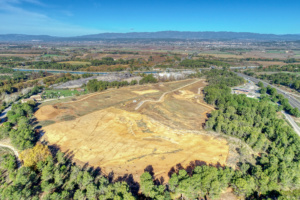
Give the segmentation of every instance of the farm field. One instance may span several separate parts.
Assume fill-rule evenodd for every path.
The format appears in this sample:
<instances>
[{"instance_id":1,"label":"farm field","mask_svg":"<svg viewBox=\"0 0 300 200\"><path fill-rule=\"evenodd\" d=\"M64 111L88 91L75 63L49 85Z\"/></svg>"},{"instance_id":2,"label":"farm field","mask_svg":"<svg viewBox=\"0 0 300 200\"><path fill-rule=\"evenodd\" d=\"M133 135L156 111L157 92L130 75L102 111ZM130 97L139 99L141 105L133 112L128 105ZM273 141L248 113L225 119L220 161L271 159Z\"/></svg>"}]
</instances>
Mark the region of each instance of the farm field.
<instances>
[{"instance_id":1,"label":"farm field","mask_svg":"<svg viewBox=\"0 0 300 200\"><path fill-rule=\"evenodd\" d=\"M38 56L41 54L0 54L0 57L33 57Z\"/></svg>"},{"instance_id":2,"label":"farm field","mask_svg":"<svg viewBox=\"0 0 300 200\"><path fill-rule=\"evenodd\" d=\"M100 93L94 93L64 102L57 101L41 105L39 110L34 114L40 122L47 122L43 129L45 133L42 139L48 141L50 145L58 145L63 152L67 152L72 155L76 162L82 165L86 164L96 167L100 167L102 172L107 175L113 171L115 178L131 174L135 180L139 180L139 176L149 167L153 168L156 178L163 178L166 182L169 178L169 172L180 166L185 167L201 163L217 165L226 165L229 148L226 140L208 135L202 128L207 116L205 115L213 109L202 101L201 89L206 85L205 81L193 79L174 82L134 86L108 90ZM146 101L139 107L142 101Z\"/></svg>"}]
</instances>

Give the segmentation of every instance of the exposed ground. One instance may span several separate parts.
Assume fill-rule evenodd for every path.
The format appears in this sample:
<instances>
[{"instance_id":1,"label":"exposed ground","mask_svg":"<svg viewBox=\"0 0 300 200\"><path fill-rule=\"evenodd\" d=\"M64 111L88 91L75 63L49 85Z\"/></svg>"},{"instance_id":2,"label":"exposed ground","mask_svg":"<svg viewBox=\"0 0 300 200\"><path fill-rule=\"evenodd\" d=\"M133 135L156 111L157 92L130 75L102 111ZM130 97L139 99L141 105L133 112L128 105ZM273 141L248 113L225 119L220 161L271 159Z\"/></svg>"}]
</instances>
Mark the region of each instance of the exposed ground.
<instances>
[{"instance_id":1,"label":"exposed ground","mask_svg":"<svg viewBox=\"0 0 300 200\"><path fill-rule=\"evenodd\" d=\"M46 140L51 144L58 145L62 151L70 153L78 163L99 167L104 174L113 173L115 178L126 175L132 174L135 181L139 180L139 176L143 173L146 168L153 168L156 177L168 180L170 171L179 164L185 168L192 163L204 163L225 166L229 149L226 140L208 135L201 129L206 119L206 113L212 111L211 107L203 102L201 95L197 93L205 86L204 80L185 80L170 83L136 86L115 89L83 96L68 102L53 102L40 108L35 115L40 122L46 124L52 124L43 127L45 134L42 139ZM143 104L139 110L134 110L140 102L150 99L154 101ZM167 91L174 91L164 95L163 101L155 102Z\"/></svg>"},{"instance_id":2,"label":"exposed ground","mask_svg":"<svg viewBox=\"0 0 300 200\"><path fill-rule=\"evenodd\" d=\"M90 62L76 61L64 61L62 62L58 62L60 63L64 63L74 65L89 65L92 63Z\"/></svg>"}]
</instances>

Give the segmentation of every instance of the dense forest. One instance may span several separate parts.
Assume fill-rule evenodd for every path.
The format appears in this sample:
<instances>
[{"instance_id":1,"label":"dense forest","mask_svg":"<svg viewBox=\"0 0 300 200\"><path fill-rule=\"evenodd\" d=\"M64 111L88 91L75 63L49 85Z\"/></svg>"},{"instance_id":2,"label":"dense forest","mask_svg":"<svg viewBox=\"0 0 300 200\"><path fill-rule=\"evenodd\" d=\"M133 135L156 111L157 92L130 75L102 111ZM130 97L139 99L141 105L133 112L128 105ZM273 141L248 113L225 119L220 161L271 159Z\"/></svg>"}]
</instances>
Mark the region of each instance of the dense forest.
<instances>
[{"instance_id":1,"label":"dense forest","mask_svg":"<svg viewBox=\"0 0 300 200\"><path fill-rule=\"evenodd\" d=\"M180 66L190 68L208 68L212 66L224 67L228 67L230 66L229 64L222 61L214 60L216 59L211 60L211 59L200 58L196 60L191 59L187 59L183 60L180 64Z\"/></svg>"},{"instance_id":2,"label":"dense forest","mask_svg":"<svg viewBox=\"0 0 300 200\"><path fill-rule=\"evenodd\" d=\"M252 163L242 160L238 163L235 170L229 167L197 166L189 173L184 169L172 174L168 183L163 185L154 180L152 173L146 172L140 177L140 184L132 187L132 181L122 182L112 182L110 178L102 176L100 170L77 166L68 158L72 155L65 155L59 151L50 152L47 146L39 143L34 146L37 137L30 125L33 104L16 104L8 116L8 122L0 129L1 135L9 131L9 135L2 136L11 138L15 147L23 151L20 156L23 162L23 166L18 168L15 158L10 155L3 155L0 168L1 178L0 199L105 199L192 199L203 198L218 199L220 195L226 188L231 187L236 195L250 199L277 199L281 200L296 199L300 196L300 162L299 157L300 139L289 126L285 124L284 120L277 117L277 112L280 106L274 104L267 98L257 100L248 98L244 95L231 94L231 87L245 82L234 73L222 70L212 70L206 74L209 85L204 88L205 101L215 106L217 110L213 111L205 125L206 130L210 130L239 139L247 144L253 149L256 162ZM245 149L238 149L242 155Z\"/></svg>"},{"instance_id":3,"label":"dense forest","mask_svg":"<svg viewBox=\"0 0 300 200\"><path fill-rule=\"evenodd\" d=\"M261 72L265 71L278 72L282 71L293 72L300 72L300 64L289 64L287 65L282 66L276 65L272 65L265 67L260 67L256 69L256 71Z\"/></svg>"},{"instance_id":4,"label":"dense forest","mask_svg":"<svg viewBox=\"0 0 300 200\"><path fill-rule=\"evenodd\" d=\"M281 105L278 107L278 111L282 110L282 109L284 110L291 115L295 116L296 117L300 117L300 113L297 107L293 108L290 104L288 99L286 98L281 94L277 94L277 90L276 89L271 87L272 86L263 87L263 83L261 82L259 82L261 97L262 101L263 100L269 99L268 100ZM269 95L266 95L267 94Z\"/></svg>"},{"instance_id":5,"label":"dense forest","mask_svg":"<svg viewBox=\"0 0 300 200\"><path fill-rule=\"evenodd\" d=\"M29 67L29 68L36 69L49 69L62 70L66 70L75 71L80 70L89 66L90 65L74 65L67 63L50 62L44 61L40 61L36 62L32 62Z\"/></svg>"},{"instance_id":6,"label":"dense forest","mask_svg":"<svg viewBox=\"0 0 300 200\"><path fill-rule=\"evenodd\" d=\"M39 85L45 85L45 87L47 87L53 84L55 84L72 80L80 79L82 77L79 75L73 75L69 73L65 73L57 74L53 75L49 73L40 71L41 72L27 72L11 71L10 70L11 74L3 76L0 76L0 94L4 93L9 94L16 92L18 92L22 89ZM0 69L1 72L1 70L9 72L9 69ZM86 74L88 75L84 75L84 77L88 77L92 75L90 74Z\"/></svg>"},{"instance_id":7,"label":"dense forest","mask_svg":"<svg viewBox=\"0 0 300 200\"><path fill-rule=\"evenodd\" d=\"M93 66L106 65L112 65L123 64L127 65L128 64L132 64L134 63L134 59L126 60L121 59L115 60L113 58L109 57L105 57L100 60L96 59L97 60L92 60L91 62Z\"/></svg>"},{"instance_id":8,"label":"dense forest","mask_svg":"<svg viewBox=\"0 0 300 200\"><path fill-rule=\"evenodd\" d=\"M5 93L10 94L19 91L19 90L27 87L31 87L38 84L38 79L51 75L49 73L41 72L26 72L15 71L11 69L4 68L0 68L0 73L3 73L7 75L0 76L0 94Z\"/></svg>"},{"instance_id":9,"label":"dense forest","mask_svg":"<svg viewBox=\"0 0 300 200\"><path fill-rule=\"evenodd\" d=\"M157 83L157 79L151 74L147 75L143 75L145 76L138 82L137 80L133 80L129 83L128 81L114 81L110 82L106 81L98 81L95 79L89 81L86 86L89 92L94 92L101 91L105 90L109 88L117 88L130 85L142 84L151 83Z\"/></svg>"},{"instance_id":10,"label":"dense forest","mask_svg":"<svg viewBox=\"0 0 300 200\"><path fill-rule=\"evenodd\" d=\"M211 84L204 89L206 102L217 106L218 110L212 112L210 117L205 126L209 130L211 129L224 134L236 137L246 142L255 152L260 153L256 157L256 164L252 165L248 163L242 163L240 169L240 175L238 179L245 184L245 188L250 189L245 194L246 196L251 195L262 198L274 198L279 195L282 191L289 190L298 190L298 196L300 189L300 166L299 155L300 141L299 136L295 134L291 127L284 125L284 120L278 118L276 112L279 106L272 105L268 99L259 101L248 98L244 95L232 95L229 86L233 86L230 82L226 85L224 81L223 84ZM216 78L217 74L215 76L211 75L211 79L220 79L220 77ZM232 74L232 78L236 79L236 75ZM236 187L239 191L240 184Z\"/></svg>"},{"instance_id":11,"label":"dense forest","mask_svg":"<svg viewBox=\"0 0 300 200\"><path fill-rule=\"evenodd\" d=\"M257 78L264 80L268 80L272 83L274 84L278 84L286 86L296 90L300 90L300 76L296 74L290 73L274 73L276 74L265 75L267 74L258 75Z\"/></svg>"}]
</instances>

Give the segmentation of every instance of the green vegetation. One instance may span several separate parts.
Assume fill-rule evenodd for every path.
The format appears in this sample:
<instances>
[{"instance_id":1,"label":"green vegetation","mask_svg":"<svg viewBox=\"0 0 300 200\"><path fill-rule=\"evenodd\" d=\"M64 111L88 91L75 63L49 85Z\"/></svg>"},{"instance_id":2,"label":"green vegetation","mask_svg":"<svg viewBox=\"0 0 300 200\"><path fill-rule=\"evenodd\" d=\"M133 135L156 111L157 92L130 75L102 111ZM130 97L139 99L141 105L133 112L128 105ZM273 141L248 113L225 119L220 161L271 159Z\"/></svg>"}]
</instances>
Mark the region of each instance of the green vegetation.
<instances>
[{"instance_id":1,"label":"green vegetation","mask_svg":"<svg viewBox=\"0 0 300 200\"><path fill-rule=\"evenodd\" d=\"M109 88L117 88L130 85L134 85L137 84L137 81L134 80L129 83L126 81L119 81L121 82L115 81L111 82L105 81L98 81L95 79L91 80L87 83L87 90L90 92L94 92L101 91L105 90Z\"/></svg>"},{"instance_id":2,"label":"green vegetation","mask_svg":"<svg viewBox=\"0 0 300 200\"><path fill-rule=\"evenodd\" d=\"M297 199L300 187L299 154L300 139L289 126L284 125L284 120L276 118L276 112L279 106L271 105L267 99L259 101L249 98L244 95L235 95L231 94L231 89L227 86L233 86L243 82L242 80L236 81L238 77L233 73L216 70L209 73L208 78L210 85L204 89L206 102L216 106L218 110L212 112L210 117L205 126L207 130L211 130L235 137L247 143L259 156L254 156L257 162L253 165L244 161L238 164L238 170L234 171L229 168L218 168L206 166L196 167L190 175L184 170L180 170L177 174L173 174L164 193L160 192L164 189L152 184L148 174L146 173L141 180L141 187L145 196L155 199L163 199L162 195L168 196L169 192L171 197L181 199L194 199L206 196L213 199L218 198L222 190L224 191L228 186L232 187L236 195L250 199ZM240 154L245 150L240 149Z\"/></svg>"},{"instance_id":3,"label":"green vegetation","mask_svg":"<svg viewBox=\"0 0 300 200\"><path fill-rule=\"evenodd\" d=\"M65 55L52 54L45 54L41 56L44 57L60 57Z\"/></svg>"},{"instance_id":4,"label":"green vegetation","mask_svg":"<svg viewBox=\"0 0 300 200\"><path fill-rule=\"evenodd\" d=\"M62 96L67 97L77 95L87 94L87 93L86 89L85 91L79 91L75 89L71 90L67 89L61 90L52 90L46 89L44 93L43 92L42 97L47 99L58 98Z\"/></svg>"},{"instance_id":5,"label":"green vegetation","mask_svg":"<svg viewBox=\"0 0 300 200\"><path fill-rule=\"evenodd\" d=\"M38 83L37 79L45 77L49 75L49 74L42 72L32 72L26 73L17 71L13 71L11 75L5 76L0 76L0 94L5 93L10 94L18 91L24 88L31 87L37 85ZM0 69L7 72L11 70L9 69Z\"/></svg>"},{"instance_id":6,"label":"green vegetation","mask_svg":"<svg viewBox=\"0 0 300 200\"><path fill-rule=\"evenodd\" d=\"M15 71L14 70L10 68L6 68L0 67L0 73L3 74L13 74Z\"/></svg>"},{"instance_id":7,"label":"green vegetation","mask_svg":"<svg viewBox=\"0 0 300 200\"><path fill-rule=\"evenodd\" d=\"M263 80L268 80L272 83L274 84L278 84L286 86L296 90L300 90L300 76L296 75L297 74L287 73L274 73L276 74L265 75L267 74L259 75L256 77Z\"/></svg>"},{"instance_id":8,"label":"green vegetation","mask_svg":"<svg viewBox=\"0 0 300 200\"><path fill-rule=\"evenodd\" d=\"M126 64L132 64L134 63L134 59L129 60L125 60L121 59L115 61L113 58L109 57L105 57L100 60L92 60L91 63L93 66L108 65Z\"/></svg>"},{"instance_id":9,"label":"green vegetation","mask_svg":"<svg viewBox=\"0 0 300 200\"><path fill-rule=\"evenodd\" d=\"M241 84L245 81L234 73L223 70L211 70L205 74L210 85L204 88L205 102L216 106L217 110L213 111L205 125L206 130L213 130L222 134L237 138L253 149L256 162L252 163L242 160L238 163L236 171L228 167L197 166L188 172L184 169L172 174L167 185L157 184L149 171L140 176L140 189L142 193L138 196L137 191L130 187L124 182L111 183L107 178L99 174L98 170L77 167L69 158L73 155L65 155L59 151L52 157L45 146L34 147L34 134L29 124L33 106L29 104L14 104L12 110L8 115L8 121L1 128L9 130L13 145L20 149L33 148L25 151L22 156L29 158L26 162L28 167L24 166L18 169L14 157L10 155L6 155L0 158L1 162L0 171L0 199L124 199L185 199L216 199L229 187L233 188L235 194L242 198L253 199L298 199L300 187L300 154L299 150L300 140L291 127L285 125L284 119L278 119L276 113L281 108L277 104L272 105L269 101L285 101L271 88L266 88L266 92L271 96L264 95L260 101L241 95L231 94L231 87ZM123 86L124 82L107 82L92 80L87 85L88 91L97 91L113 87ZM238 149L239 154L243 154L244 149ZM146 76L148 80L153 80L150 76ZM6 131L0 130L1 135ZM32 156L35 160L29 160Z\"/></svg>"},{"instance_id":10,"label":"green vegetation","mask_svg":"<svg viewBox=\"0 0 300 200\"><path fill-rule=\"evenodd\" d=\"M219 85L231 87L239 85L244 83L244 79L238 76L234 73L229 71L223 70L212 69L212 70L204 72L210 85Z\"/></svg>"},{"instance_id":11,"label":"green vegetation","mask_svg":"<svg viewBox=\"0 0 300 200\"><path fill-rule=\"evenodd\" d=\"M67 63L50 62L44 61L37 61L39 62L26 63L31 65L29 67L33 69L49 69L64 70L68 70L73 71L80 70L89 66L90 65L74 65Z\"/></svg>"},{"instance_id":12,"label":"green vegetation","mask_svg":"<svg viewBox=\"0 0 300 200\"><path fill-rule=\"evenodd\" d=\"M0 65L1 65L9 67L14 67L18 65L19 65L20 61L21 62L27 61L24 58L11 56L7 57L3 56L4 57L0 56Z\"/></svg>"},{"instance_id":13,"label":"green vegetation","mask_svg":"<svg viewBox=\"0 0 300 200\"><path fill-rule=\"evenodd\" d=\"M154 78L152 74L147 74L149 75L145 75L139 82L140 85L148 83L157 83L157 79L155 77Z\"/></svg>"},{"instance_id":14,"label":"green vegetation","mask_svg":"<svg viewBox=\"0 0 300 200\"><path fill-rule=\"evenodd\" d=\"M106 52L100 52L98 53L109 54L128 54L137 55L140 53L136 52L124 51L108 51L110 52L104 51Z\"/></svg>"},{"instance_id":15,"label":"green vegetation","mask_svg":"<svg viewBox=\"0 0 300 200\"><path fill-rule=\"evenodd\" d=\"M81 168L75 165L62 153L59 151L53 159L50 155L45 160L39 161L34 167L22 167L16 170L16 166L13 165L13 161L14 157L12 156L4 158L5 162L1 163L0 172L1 174L0 199L14 200L17 199L31 199L35 200L42 199L48 199L52 200L61 199L79 199L77 200L86 199L123 199L130 200L134 198L130 192L128 186L125 182L109 183L108 179L98 174L96 170Z\"/></svg>"},{"instance_id":16,"label":"green vegetation","mask_svg":"<svg viewBox=\"0 0 300 200\"><path fill-rule=\"evenodd\" d=\"M224 67L228 67L230 66L229 64L222 61L220 61L213 59L207 59L201 58L196 60L188 59L183 60L180 64L180 66L190 68L208 68L212 66Z\"/></svg>"},{"instance_id":17,"label":"green vegetation","mask_svg":"<svg viewBox=\"0 0 300 200\"><path fill-rule=\"evenodd\" d=\"M4 128L2 127L0 128L9 131L9 135L11 142L13 146L20 150L22 150L33 147L35 143L36 139L36 135L33 130L33 129L29 124L31 117L32 117L34 104L25 103L23 104L14 104L12 105L12 109L7 114L8 122L6 122ZM1 132L5 132L2 129Z\"/></svg>"},{"instance_id":18,"label":"green vegetation","mask_svg":"<svg viewBox=\"0 0 300 200\"><path fill-rule=\"evenodd\" d=\"M212 112L210 117L206 124L206 129L212 129L219 132L236 137L246 142L254 151L259 152L262 156L256 157L257 161L255 167L248 164L242 164L240 169L246 173L240 175L239 182L244 184L248 185L245 189L252 184L254 189L252 195L255 190L260 195L271 198L272 191L283 191L288 188L292 189L299 189L299 184L300 176L298 162L299 164L299 151L300 139L289 126L284 126L284 120L276 118L276 112L279 106L274 106L265 101L258 101L248 98L244 95L232 95L229 88L227 86L215 84L209 86L204 89L205 99L208 103L215 104L219 110ZM268 92L272 95L277 95L271 88ZM237 190L243 192L241 185L238 185ZM249 182L246 177L252 178L253 183ZM241 167L243 166L247 166L245 171Z\"/></svg>"},{"instance_id":19,"label":"green vegetation","mask_svg":"<svg viewBox=\"0 0 300 200\"><path fill-rule=\"evenodd\" d=\"M276 65L271 65L267 67L260 67L255 70L255 71L260 72L266 71L267 73L267 71L274 72L279 72L283 71L288 72L300 72L300 64L290 64L282 66ZM286 63L293 62L290 59L285 61ZM293 61L297 62L296 60Z\"/></svg>"},{"instance_id":20,"label":"green vegetation","mask_svg":"<svg viewBox=\"0 0 300 200\"><path fill-rule=\"evenodd\" d=\"M79 61L63 61L58 63L62 63L65 64L78 65L91 65L91 62Z\"/></svg>"}]
</instances>

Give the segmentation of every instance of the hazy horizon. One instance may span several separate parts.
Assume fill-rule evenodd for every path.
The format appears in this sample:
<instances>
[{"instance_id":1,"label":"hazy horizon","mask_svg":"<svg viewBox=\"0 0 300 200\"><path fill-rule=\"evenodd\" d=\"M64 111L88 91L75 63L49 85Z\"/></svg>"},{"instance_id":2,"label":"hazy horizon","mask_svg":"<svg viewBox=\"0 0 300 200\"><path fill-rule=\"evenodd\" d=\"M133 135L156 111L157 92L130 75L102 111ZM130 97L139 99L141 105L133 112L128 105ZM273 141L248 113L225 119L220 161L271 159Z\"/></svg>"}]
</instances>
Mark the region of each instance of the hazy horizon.
<instances>
[{"instance_id":1,"label":"hazy horizon","mask_svg":"<svg viewBox=\"0 0 300 200\"><path fill-rule=\"evenodd\" d=\"M183 1L176 0L154 1L149 2L141 1L124 1L120 0L114 1L105 1L87 0L83 2L76 0L73 1L69 0L62 1L54 0L50 1L46 0L0 0L0 18L2 19L0 25L0 34L17 34L61 36L65 37L105 33L151 32L156 32L165 30L203 32L203 31L228 32L245 32L267 34L300 34L300 22L298 19L297 13L300 7L300 2L295 0L283 1L260 1L256 0L250 1L240 1L236 0L226 1L218 0L208 1L195 1L191 0Z\"/></svg>"}]
</instances>

